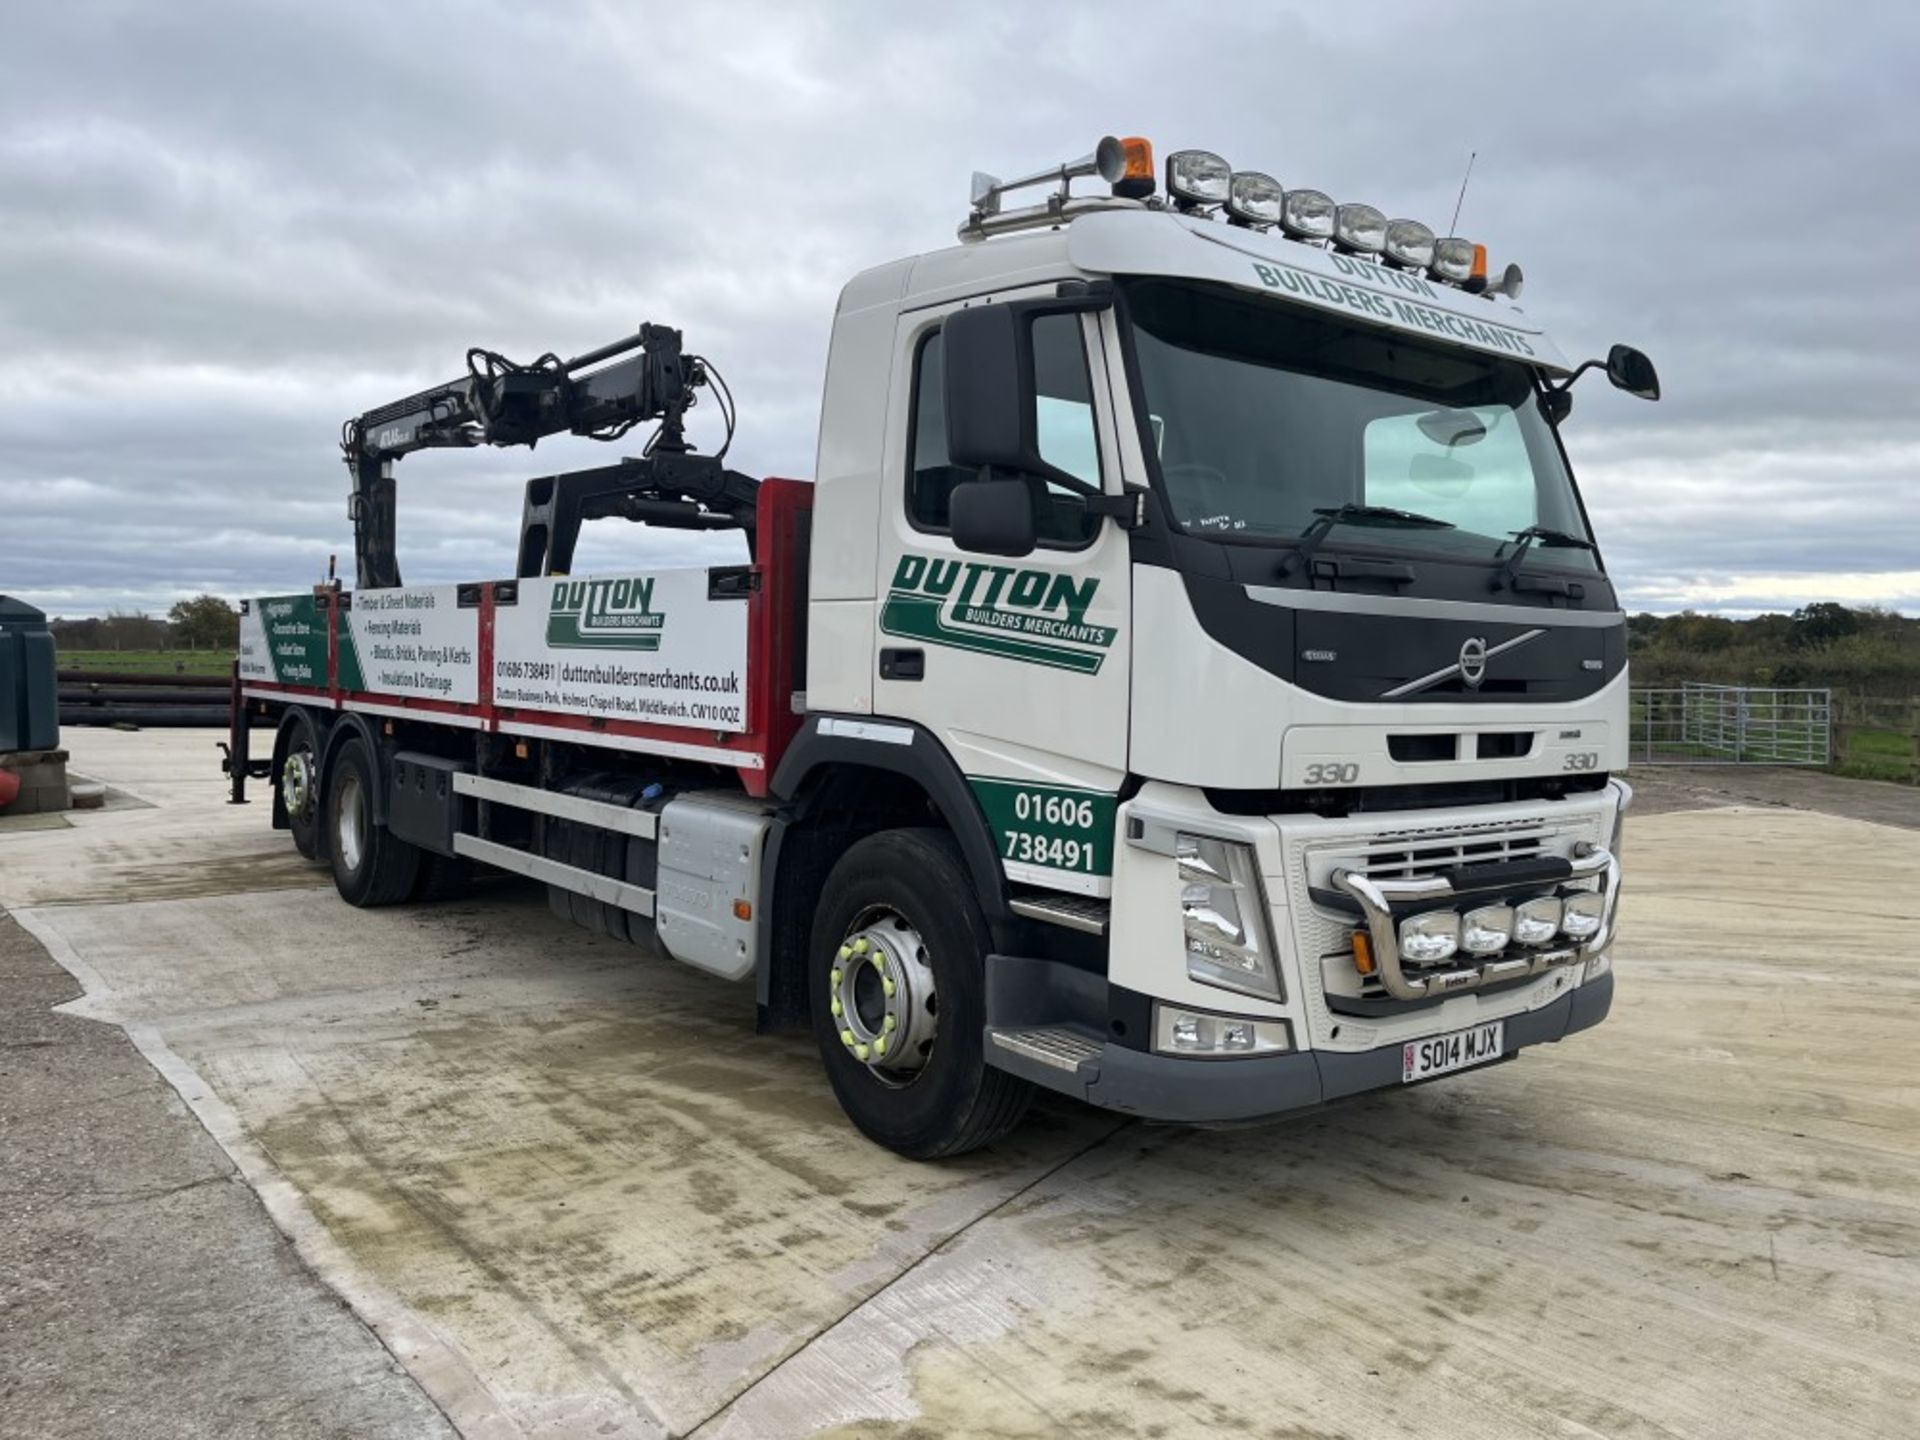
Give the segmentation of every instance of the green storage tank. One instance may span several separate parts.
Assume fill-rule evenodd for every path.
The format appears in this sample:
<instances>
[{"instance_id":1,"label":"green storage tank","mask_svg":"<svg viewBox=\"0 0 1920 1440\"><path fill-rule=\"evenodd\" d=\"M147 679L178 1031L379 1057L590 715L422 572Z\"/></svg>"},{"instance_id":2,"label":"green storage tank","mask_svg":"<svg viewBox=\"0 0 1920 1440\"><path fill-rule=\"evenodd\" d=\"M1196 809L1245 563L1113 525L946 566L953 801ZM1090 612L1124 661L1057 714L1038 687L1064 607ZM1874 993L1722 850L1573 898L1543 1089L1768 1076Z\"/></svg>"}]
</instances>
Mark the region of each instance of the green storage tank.
<instances>
[{"instance_id":1,"label":"green storage tank","mask_svg":"<svg viewBox=\"0 0 1920 1440\"><path fill-rule=\"evenodd\" d=\"M43 612L19 600L0 594L0 753L55 749L59 738L57 676L54 641Z\"/></svg>"}]
</instances>

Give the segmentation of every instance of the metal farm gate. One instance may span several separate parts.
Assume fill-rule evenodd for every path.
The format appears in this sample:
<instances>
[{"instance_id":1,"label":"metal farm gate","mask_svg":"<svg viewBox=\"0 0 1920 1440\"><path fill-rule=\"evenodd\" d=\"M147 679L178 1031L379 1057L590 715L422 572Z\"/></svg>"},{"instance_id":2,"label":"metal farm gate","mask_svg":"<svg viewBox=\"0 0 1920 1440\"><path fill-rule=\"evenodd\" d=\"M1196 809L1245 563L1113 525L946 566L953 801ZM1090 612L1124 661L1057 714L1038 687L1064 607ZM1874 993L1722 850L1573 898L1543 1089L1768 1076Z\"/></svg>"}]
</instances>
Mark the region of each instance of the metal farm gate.
<instances>
[{"instance_id":1,"label":"metal farm gate","mask_svg":"<svg viewBox=\"0 0 1920 1440\"><path fill-rule=\"evenodd\" d=\"M1674 689L1632 689L1630 704L1633 763L1797 765L1824 766L1830 762L1833 711L1829 689L1787 689L1689 683Z\"/></svg>"}]
</instances>

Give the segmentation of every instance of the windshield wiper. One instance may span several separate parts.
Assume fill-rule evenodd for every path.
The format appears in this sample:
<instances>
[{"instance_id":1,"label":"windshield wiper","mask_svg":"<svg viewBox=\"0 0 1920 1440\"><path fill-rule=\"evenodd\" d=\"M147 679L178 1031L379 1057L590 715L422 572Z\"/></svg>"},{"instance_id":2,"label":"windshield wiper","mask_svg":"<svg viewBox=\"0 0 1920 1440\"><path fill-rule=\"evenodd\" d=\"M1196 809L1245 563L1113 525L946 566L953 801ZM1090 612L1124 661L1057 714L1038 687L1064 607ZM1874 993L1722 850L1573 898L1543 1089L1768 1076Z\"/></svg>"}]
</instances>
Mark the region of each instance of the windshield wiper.
<instances>
[{"instance_id":1,"label":"windshield wiper","mask_svg":"<svg viewBox=\"0 0 1920 1440\"><path fill-rule=\"evenodd\" d=\"M1316 518L1296 539L1294 552L1281 564L1280 575L1283 579L1297 567L1308 562L1333 528L1339 525L1372 525L1391 528L1428 529L1454 529L1453 522L1395 508L1357 503L1348 503L1337 507L1315 507Z\"/></svg>"},{"instance_id":2,"label":"windshield wiper","mask_svg":"<svg viewBox=\"0 0 1920 1440\"><path fill-rule=\"evenodd\" d=\"M1512 533L1513 550L1494 579L1491 588L1497 591L1513 584L1521 564L1531 546L1537 543L1545 546L1581 549L1597 553L1597 547L1590 541L1557 529L1535 525Z\"/></svg>"}]
</instances>

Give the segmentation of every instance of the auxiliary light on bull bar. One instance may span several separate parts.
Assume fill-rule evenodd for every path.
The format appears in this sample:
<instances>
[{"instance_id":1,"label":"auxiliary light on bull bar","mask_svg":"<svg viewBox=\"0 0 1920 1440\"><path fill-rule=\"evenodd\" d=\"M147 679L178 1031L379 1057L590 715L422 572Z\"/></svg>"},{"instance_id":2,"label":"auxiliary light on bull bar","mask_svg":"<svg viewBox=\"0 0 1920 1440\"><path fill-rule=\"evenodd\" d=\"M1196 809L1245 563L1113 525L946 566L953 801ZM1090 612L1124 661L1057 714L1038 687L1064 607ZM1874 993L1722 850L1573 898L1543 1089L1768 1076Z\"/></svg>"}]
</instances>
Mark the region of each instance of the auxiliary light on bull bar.
<instances>
[{"instance_id":1,"label":"auxiliary light on bull bar","mask_svg":"<svg viewBox=\"0 0 1920 1440\"><path fill-rule=\"evenodd\" d=\"M1596 957L1608 943L1619 884L1619 863L1606 848L1582 841L1568 861L1558 892L1514 902L1459 892L1444 874L1412 879L1375 879L1355 870L1338 869L1330 877L1332 885L1358 903L1363 923L1355 938L1354 964L1361 975L1375 975L1392 998L1407 1000L1505 982Z\"/></svg>"}]
</instances>

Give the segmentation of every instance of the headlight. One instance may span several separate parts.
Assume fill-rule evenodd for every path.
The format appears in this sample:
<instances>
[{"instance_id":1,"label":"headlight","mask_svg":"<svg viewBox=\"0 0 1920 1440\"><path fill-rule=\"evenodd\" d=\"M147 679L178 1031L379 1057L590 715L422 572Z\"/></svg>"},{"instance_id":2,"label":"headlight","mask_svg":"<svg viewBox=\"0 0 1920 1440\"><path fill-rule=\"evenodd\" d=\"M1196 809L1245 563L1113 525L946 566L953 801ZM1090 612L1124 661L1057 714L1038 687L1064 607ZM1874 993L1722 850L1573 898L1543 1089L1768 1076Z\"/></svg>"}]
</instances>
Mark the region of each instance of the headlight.
<instances>
[{"instance_id":1,"label":"headlight","mask_svg":"<svg viewBox=\"0 0 1920 1440\"><path fill-rule=\"evenodd\" d=\"M1388 224L1385 231L1384 247L1387 257L1396 263L1414 269L1424 269L1433 261L1436 238L1431 228L1420 222L1400 218Z\"/></svg>"},{"instance_id":2,"label":"headlight","mask_svg":"<svg viewBox=\"0 0 1920 1440\"><path fill-rule=\"evenodd\" d=\"M1524 902L1515 909L1514 938L1520 945L1539 946L1550 943L1558 934L1562 918L1562 903L1558 897L1541 897Z\"/></svg>"},{"instance_id":3,"label":"headlight","mask_svg":"<svg viewBox=\"0 0 1920 1440\"><path fill-rule=\"evenodd\" d=\"M1359 253L1379 253L1384 247L1387 224L1385 215L1373 206L1362 204L1342 204L1336 207L1334 222L1334 238L1342 246Z\"/></svg>"},{"instance_id":4,"label":"headlight","mask_svg":"<svg viewBox=\"0 0 1920 1440\"><path fill-rule=\"evenodd\" d=\"M1458 284L1467 280L1472 274L1475 255L1475 243L1459 237L1449 237L1436 241L1430 266L1431 272L1436 278Z\"/></svg>"},{"instance_id":5,"label":"headlight","mask_svg":"<svg viewBox=\"0 0 1920 1440\"><path fill-rule=\"evenodd\" d=\"M1284 999L1253 852L1248 844L1180 832L1175 839L1188 975L1197 982L1278 1000Z\"/></svg>"},{"instance_id":6,"label":"headlight","mask_svg":"<svg viewBox=\"0 0 1920 1440\"><path fill-rule=\"evenodd\" d=\"M1286 192L1282 201L1280 225L1287 234L1298 239L1324 239L1332 236L1336 206L1329 196L1317 190L1297 189Z\"/></svg>"},{"instance_id":7,"label":"headlight","mask_svg":"<svg viewBox=\"0 0 1920 1440\"><path fill-rule=\"evenodd\" d=\"M1226 208L1230 216L1245 223L1266 226L1279 222L1283 200L1283 191L1278 181L1261 172L1237 172L1232 175Z\"/></svg>"},{"instance_id":8,"label":"headlight","mask_svg":"<svg viewBox=\"0 0 1920 1440\"><path fill-rule=\"evenodd\" d=\"M1166 181L1169 194L1187 206L1224 203L1228 199L1232 172L1226 161L1217 154L1201 150L1181 150L1168 155L1166 166Z\"/></svg>"},{"instance_id":9,"label":"headlight","mask_svg":"<svg viewBox=\"0 0 1920 1440\"><path fill-rule=\"evenodd\" d=\"M1514 909L1506 905L1493 905L1474 909L1467 913L1462 921L1460 939L1461 948L1471 954L1480 955L1496 954L1505 950L1511 941L1514 927Z\"/></svg>"},{"instance_id":10,"label":"headlight","mask_svg":"<svg viewBox=\"0 0 1920 1440\"><path fill-rule=\"evenodd\" d=\"M1460 947L1460 917L1451 910L1414 916L1402 922L1399 931L1399 947L1402 958L1414 964L1431 964L1450 959Z\"/></svg>"},{"instance_id":11,"label":"headlight","mask_svg":"<svg viewBox=\"0 0 1920 1440\"><path fill-rule=\"evenodd\" d=\"M1606 895L1597 891L1588 891L1566 897L1560 929L1569 939L1582 940L1590 938L1598 932L1603 920Z\"/></svg>"}]
</instances>

